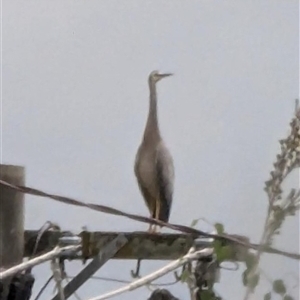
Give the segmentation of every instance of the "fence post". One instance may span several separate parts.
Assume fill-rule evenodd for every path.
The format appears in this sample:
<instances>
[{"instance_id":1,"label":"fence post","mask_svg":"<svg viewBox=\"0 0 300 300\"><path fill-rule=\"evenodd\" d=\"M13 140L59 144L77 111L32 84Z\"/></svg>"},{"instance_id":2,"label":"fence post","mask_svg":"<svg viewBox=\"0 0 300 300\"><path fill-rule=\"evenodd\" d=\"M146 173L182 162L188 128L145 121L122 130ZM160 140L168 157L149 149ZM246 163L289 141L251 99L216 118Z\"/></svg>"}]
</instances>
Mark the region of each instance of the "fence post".
<instances>
[{"instance_id":1,"label":"fence post","mask_svg":"<svg viewBox=\"0 0 300 300\"><path fill-rule=\"evenodd\" d=\"M0 185L0 267L5 269L18 264L23 261L24 237L24 194L17 191ZM0 164L0 179L16 185L24 185L25 177L24 167L18 166ZM10 280L3 282L3 288L4 288L1 299L6 299Z\"/></svg>"}]
</instances>

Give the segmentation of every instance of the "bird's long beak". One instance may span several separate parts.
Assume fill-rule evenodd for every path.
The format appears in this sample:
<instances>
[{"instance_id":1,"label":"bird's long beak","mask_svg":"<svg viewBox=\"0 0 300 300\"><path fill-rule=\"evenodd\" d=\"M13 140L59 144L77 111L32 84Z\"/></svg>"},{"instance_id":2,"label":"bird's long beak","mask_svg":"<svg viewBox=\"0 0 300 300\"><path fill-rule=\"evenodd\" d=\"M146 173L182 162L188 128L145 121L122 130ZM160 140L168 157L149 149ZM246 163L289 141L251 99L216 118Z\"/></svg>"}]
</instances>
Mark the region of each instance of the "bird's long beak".
<instances>
[{"instance_id":1,"label":"bird's long beak","mask_svg":"<svg viewBox=\"0 0 300 300\"><path fill-rule=\"evenodd\" d=\"M164 77L173 76L173 73L166 73L164 74L159 74L159 77L164 78Z\"/></svg>"}]
</instances>

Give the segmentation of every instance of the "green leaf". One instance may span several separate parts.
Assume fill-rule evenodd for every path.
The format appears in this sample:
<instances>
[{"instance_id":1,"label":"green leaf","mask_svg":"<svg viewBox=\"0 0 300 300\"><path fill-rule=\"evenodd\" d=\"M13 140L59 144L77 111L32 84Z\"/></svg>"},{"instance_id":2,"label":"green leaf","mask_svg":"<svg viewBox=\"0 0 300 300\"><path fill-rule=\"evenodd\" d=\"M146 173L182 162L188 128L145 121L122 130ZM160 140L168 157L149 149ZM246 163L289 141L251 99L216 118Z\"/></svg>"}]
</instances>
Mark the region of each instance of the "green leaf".
<instances>
[{"instance_id":1,"label":"green leaf","mask_svg":"<svg viewBox=\"0 0 300 300\"><path fill-rule=\"evenodd\" d=\"M214 293L212 291L208 290L204 290L200 292L200 299L203 300L214 300Z\"/></svg>"},{"instance_id":2,"label":"green leaf","mask_svg":"<svg viewBox=\"0 0 300 300\"><path fill-rule=\"evenodd\" d=\"M215 223L215 225L214 225L216 230L218 234L223 234L224 232L224 228L223 224L219 223Z\"/></svg>"},{"instance_id":3,"label":"green leaf","mask_svg":"<svg viewBox=\"0 0 300 300\"><path fill-rule=\"evenodd\" d=\"M249 271L247 268L243 273L242 275L243 285L246 286L247 286L247 278Z\"/></svg>"},{"instance_id":4,"label":"green leaf","mask_svg":"<svg viewBox=\"0 0 300 300\"><path fill-rule=\"evenodd\" d=\"M227 260L231 258L232 258L233 252L231 246L228 245L226 246L221 247L217 253L216 252L217 260L220 262Z\"/></svg>"},{"instance_id":5,"label":"green leaf","mask_svg":"<svg viewBox=\"0 0 300 300\"><path fill-rule=\"evenodd\" d=\"M248 253L246 258L245 261L247 269L251 269L254 265L255 264L256 256L252 253Z\"/></svg>"},{"instance_id":6,"label":"green leaf","mask_svg":"<svg viewBox=\"0 0 300 300\"><path fill-rule=\"evenodd\" d=\"M250 278L248 286L252 289L254 289L258 284L260 277L260 275L258 274L254 274L252 278Z\"/></svg>"},{"instance_id":7,"label":"green leaf","mask_svg":"<svg viewBox=\"0 0 300 300\"><path fill-rule=\"evenodd\" d=\"M216 255L218 261L221 262L229 259L232 258L233 254L233 250L231 246L229 245L223 245L222 241L218 240L214 240L212 244L214 248L214 251Z\"/></svg>"},{"instance_id":8,"label":"green leaf","mask_svg":"<svg viewBox=\"0 0 300 300\"><path fill-rule=\"evenodd\" d=\"M212 244L214 248L215 251L219 251L222 247L222 242L219 240L214 240Z\"/></svg>"},{"instance_id":9,"label":"green leaf","mask_svg":"<svg viewBox=\"0 0 300 300\"><path fill-rule=\"evenodd\" d=\"M267 293L264 295L264 300L271 300L271 292Z\"/></svg>"},{"instance_id":10,"label":"green leaf","mask_svg":"<svg viewBox=\"0 0 300 300\"><path fill-rule=\"evenodd\" d=\"M219 256L220 257L222 249L222 242L218 240L214 240L212 244L214 249L215 255L216 253L217 260Z\"/></svg>"},{"instance_id":11,"label":"green leaf","mask_svg":"<svg viewBox=\"0 0 300 300\"><path fill-rule=\"evenodd\" d=\"M199 219L195 219L191 222L190 227L195 227L199 221Z\"/></svg>"},{"instance_id":12,"label":"green leaf","mask_svg":"<svg viewBox=\"0 0 300 300\"><path fill-rule=\"evenodd\" d=\"M289 295L285 295L283 298L283 300L294 300L294 298L293 297Z\"/></svg>"},{"instance_id":13,"label":"green leaf","mask_svg":"<svg viewBox=\"0 0 300 300\"><path fill-rule=\"evenodd\" d=\"M279 279L278 280L274 280L273 283L273 291L278 294L281 294L282 295L286 293L286 288L284 284L283 280Z\"/></svg>"},{"instance_id":14,"label":"green leaf","mask_svg":"<svg viewBox=\"0 0 300 300\"><path fill-rule=\"evenodd\" d=\"M186 282L190 275L190 273L186 268L182 273L180 277L181 282Z\"/></svg>"},{"instance_id":15,"label":"green leaf","mask_svg":"<svg viewBox=\"0 0 300 300\"><path fill-rule=\"evenodd\" d=\"M284 210L280 207L278 205L278 209L277 207L274 211L274 217L275 221L279 222L281 221L285 218L285 214Z\"/></svg>"},{"instance_id":16,"label":"green leaf","mask_svg":"<svg viewBox=\"0 0 300 300\"><path fill-rule=\"evenodd\" d=\"M260 275L259 274L255 274L250 278L248 278L248 275L250 271L249 269L246 269L243 273L242 275L243 281L244 286L248 286L252 289L254 289L257 285L259 281L260 277Z\"/></svg>"}]
</instances>

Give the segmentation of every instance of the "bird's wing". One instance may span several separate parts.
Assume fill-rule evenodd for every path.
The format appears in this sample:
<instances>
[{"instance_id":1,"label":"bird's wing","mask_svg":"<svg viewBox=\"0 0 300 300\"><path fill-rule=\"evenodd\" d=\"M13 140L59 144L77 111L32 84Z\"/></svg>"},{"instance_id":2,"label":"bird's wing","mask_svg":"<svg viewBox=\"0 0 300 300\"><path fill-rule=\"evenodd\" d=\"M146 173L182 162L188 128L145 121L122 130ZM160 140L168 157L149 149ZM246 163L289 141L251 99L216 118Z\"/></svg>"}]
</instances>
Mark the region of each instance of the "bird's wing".
<instances>
[{"instance_id":1,"label":"bird's wing","mask_svg":"<svg viewBox=\"0 0 300 300\"><path fill-rule=\"evenodd\" d=\"M141 145L138 150L136 155L134 167L135 177L136 175L138 185L147 206L150 212L151 216L153 215L154 217L155 207L155 198L145 183L145 176L148 173L145 171L145 167L141 169L141 161L142 145ZM147 175L146 177L147 180Z\"/></svg>"},{"instance_id":2,"label":"bird's wing","mask_svg":"<svg viewBox=\"0 0 300 300\"><path fill-rule=\"evenodd\" d=\"M159 219L167 222L169 218L171 206L172 206L173 191L174 187L174 169L173 160L171 155L169 151L164 144L162 140L158 145L156 151L156 158L155 163L157 175L157 187L159 192L160 204L161 206Z\"/></svg>"}]
</instances>

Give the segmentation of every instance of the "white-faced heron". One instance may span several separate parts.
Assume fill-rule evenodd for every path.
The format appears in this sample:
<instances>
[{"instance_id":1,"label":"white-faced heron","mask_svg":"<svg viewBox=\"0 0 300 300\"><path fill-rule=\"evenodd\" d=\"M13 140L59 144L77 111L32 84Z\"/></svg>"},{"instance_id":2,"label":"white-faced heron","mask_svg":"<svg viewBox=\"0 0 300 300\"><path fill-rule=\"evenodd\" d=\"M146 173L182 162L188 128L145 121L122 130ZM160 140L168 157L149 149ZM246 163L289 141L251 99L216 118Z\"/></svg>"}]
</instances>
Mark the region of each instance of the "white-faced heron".
<instances>
[{"instance_id":1,"label":"white-faced heron","mask_svg":"<svg viewBox=\"0 0 300 300\"><path fill-rule=\"evenodd\" d=\"M170 212L172 204L174 177L174 168L172 156L165 145L160 133L157 112L157 98L156 83L163 78L173 75L171 74L159 74L158 71L153 71L149 76L150 101L148 117L142 141L137 152L134 169L139 187L152 218L165 222L169 221ZM149 230L151 232L156 232L156 226L150 225Z\"/></svg>"}]
</instances>

